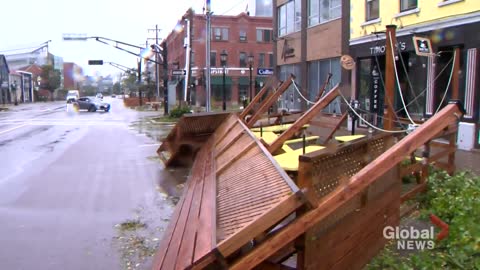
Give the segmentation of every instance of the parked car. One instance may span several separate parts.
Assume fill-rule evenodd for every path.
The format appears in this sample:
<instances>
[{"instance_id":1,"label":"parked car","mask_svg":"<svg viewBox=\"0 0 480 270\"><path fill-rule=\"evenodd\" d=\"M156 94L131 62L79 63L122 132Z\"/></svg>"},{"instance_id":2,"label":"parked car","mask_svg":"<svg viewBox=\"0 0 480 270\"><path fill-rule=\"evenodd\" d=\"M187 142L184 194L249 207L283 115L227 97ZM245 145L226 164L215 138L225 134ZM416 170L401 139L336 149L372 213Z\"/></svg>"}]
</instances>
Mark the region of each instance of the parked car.
<instances>
[{"instance_id":1,"label":"parked car","mask_svg":"<svg viewBox=\"0 0 480 270\"><path fill-rule=\"evenodd\" d=\"M77 100L77 103L80 110L87 110L90 112L94 112L98 110L103 110L107 113L110 109L110 104L103 101L97 98L86 97L82 97Z\"/></svg>"},{"instance_id":2,"label":"parked car","mask_svg":"<svg viewBox=\"0 0 480 270\"><path fill-rule=\"evenodd\" d=\"M77 90L70 90L67 92L66 99L67 102L71 101L75 101L80 98L79 94L79 91Z\"/></svg>"}]
</instances>

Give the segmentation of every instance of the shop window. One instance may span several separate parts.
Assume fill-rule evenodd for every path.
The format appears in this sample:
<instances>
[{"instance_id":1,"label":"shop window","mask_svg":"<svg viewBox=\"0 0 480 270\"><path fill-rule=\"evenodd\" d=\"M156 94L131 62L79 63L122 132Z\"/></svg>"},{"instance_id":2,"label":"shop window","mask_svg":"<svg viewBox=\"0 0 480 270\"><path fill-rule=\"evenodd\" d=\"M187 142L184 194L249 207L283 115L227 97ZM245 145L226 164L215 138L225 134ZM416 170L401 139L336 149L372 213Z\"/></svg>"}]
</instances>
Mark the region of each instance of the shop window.
<instances>
[{"instance_id":1,"label":"shop window","mask_svg":"<svg viewBox=\"0 0 480 270\"><path fill-rule=\"evenodd\" d=\"M329 73L333 74L330 81L331 83L327 85L326 90L327 92L331 90L333 86L340 82L341 78L341 70L340 65L339 58L333 58L317 61L313 61L308 64L308 72L309 76L308 87L308 96L310 101L314 101L327 78ZM324 111L328 113L341 113L340 104L340 100L336 100L330 104Z\"/></svg>"}]
</instances>

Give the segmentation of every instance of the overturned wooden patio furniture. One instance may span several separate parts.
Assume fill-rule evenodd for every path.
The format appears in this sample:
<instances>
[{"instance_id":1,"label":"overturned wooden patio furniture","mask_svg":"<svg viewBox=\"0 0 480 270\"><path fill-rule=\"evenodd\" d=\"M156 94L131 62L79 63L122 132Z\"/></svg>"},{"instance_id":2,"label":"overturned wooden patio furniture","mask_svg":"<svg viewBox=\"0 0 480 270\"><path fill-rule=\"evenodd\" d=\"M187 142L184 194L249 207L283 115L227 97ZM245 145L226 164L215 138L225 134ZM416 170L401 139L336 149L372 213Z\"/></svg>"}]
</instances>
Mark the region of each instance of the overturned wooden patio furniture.
<instances>
[{"instance_id":1,"label":"overturned wooden patio furniture","mask_svg":"<svg viewBox=\"0 0 480 270\"><path fill-rule=\"evenodd\" d=\"M399 217L400 189L399 165L406 157L443 132L445 128L456 124L461 114L458 104L449 104L424 124L392 146L394 139L391 135L379 135L300 156L299 175L296 185L273 159L270 153L237 116L232 115L220 125L198 152L185 190L166 231L154 260L153 269L281 269L283 262L293 254L297 255L296 268L301 269L361 269L385 243L382 232L385 226L398 224Z\"/></svg>"},{"instance_id":2,"label":"overturned wooden patio furniture","mask_svg":"<svg viewBox=\"0 0 480 270\"><path fill-rule=\"evenodd\" d=\"M159 249L155 257L153 269L177 269L213 267L222 268L228 264L229 259L242 249L250 245L306 202L298 188L274 160L263 145L236 115L230 115L217 129L196 155L191 174L185 186L184 193L176 208L175 212L164 235Z\"/></svg>"},{"instance_id":3,"label":"overturned wooden patio furniture","mask_svg":"<svg viewBox=\"0 0 480 270\"><path fill-rule=\"evenodd\" d=\"M205 113L187 114L181 117L174 127L164 140L156 152L166 167L173 166L191 166L194 157L196 153L204 143L208 140L210 136L225 120L231 114L222 112L220 113Z\"/></svg>"},{"instance_id":4,"label":"overturned wooden patio furniture","mask_svg":"<svg viewBox=\"0 0 480 270\"><path fill-rule=\"evenodd\" d=\"M400 196L398 185L400 180L398 167L405 157L442 132L447 127L457 123L463 113L457 104L449 104L417 129L385 151L384 143L391 144L392 137L388 135L381 138L374 138L366 149L361 146L363 139L348 145L356 145L352 148L347 145L339 148L345 154L340 154L335 151L331 155L314 153L300 157L300 164L298 186L304 191L311 208L300 209L294 220L260 243L252 250L229 266L229 269L243 269L262 268L266 261L271 268L271 258L285 258L289 255L280 256L276 253L296 252L298 269L360 269L372 258L385 242L382 232L385 225L398 223L399 210L393 208L399 206ZM353 152L365 152L367 150L367 156L359 159ZM337 159L337 155L348 159L339 163L328 161ZM328 175L336 170L338 175L332 178ZM286 248L284 247L294 247L295 251ZM317 166L326 166L318 169L313 169Z\"/></svg>"},{"instance_id":5,"label":"overturned wooden patio furniture","mask_svg":"<svg viewBox=\"0 0 480 270\"><path fill-rule=\"evenodd\" d=\"M254 100L251 101L251 106L247 106L242 112L239 117L244 121L249 128L253 127L256 123L262 116L264 114L268 111L271 106L277 102L279 97L289 88L295 78L295 77L292 73L289 78L282 82L280 86L268 95L266 99L260 102L260 98L265 94L261 92L255 96ZM257 103L259 103L259 108L253 112L252 110ZM247 116L251 114L248 118Z\"/></svg>"},{"instance_id":6,"label":"overturned wooden patio furniture","mask_svg":"<svg viewBox=\"0 0 480 270\"><path fill-rule=\"evenodd\" d=\"M267 147L270 153L274 153L279 150L286 141L290 139L297 133L306 125L310 123L317 115L321 113L321 110L325 108L329 104L339 95L338 91L340 91L337 84L332 90L327 93L320 99L307 111L298 119L286 130L272 143ZM333 130L329 136L331 137L335 130L339 128L340 123L335 126L332 130ZM314 124L318 124L321 120L317 120Z\"/></svg>"}]
</instances>

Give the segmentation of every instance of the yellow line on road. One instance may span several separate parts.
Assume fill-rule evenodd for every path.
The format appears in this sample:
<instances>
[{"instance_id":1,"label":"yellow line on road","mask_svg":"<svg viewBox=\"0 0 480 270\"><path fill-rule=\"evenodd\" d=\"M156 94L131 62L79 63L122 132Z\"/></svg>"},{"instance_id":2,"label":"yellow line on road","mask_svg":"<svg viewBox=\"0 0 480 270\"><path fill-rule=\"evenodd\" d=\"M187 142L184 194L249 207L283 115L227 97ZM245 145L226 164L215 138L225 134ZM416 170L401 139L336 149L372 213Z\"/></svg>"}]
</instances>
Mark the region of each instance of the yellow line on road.
<instances>
[{"instance_id":1,"label":"yellow line on road","mask_svg":"<svg viewBox=\"0 0 480 270\"><path fill-rule=\"evenodd\" d=\"M5 130L0 131L0 135L6 133L17 129L27 125L28 124L23 124L19 126L18 126Z\"/></svg>"}]
</instances>

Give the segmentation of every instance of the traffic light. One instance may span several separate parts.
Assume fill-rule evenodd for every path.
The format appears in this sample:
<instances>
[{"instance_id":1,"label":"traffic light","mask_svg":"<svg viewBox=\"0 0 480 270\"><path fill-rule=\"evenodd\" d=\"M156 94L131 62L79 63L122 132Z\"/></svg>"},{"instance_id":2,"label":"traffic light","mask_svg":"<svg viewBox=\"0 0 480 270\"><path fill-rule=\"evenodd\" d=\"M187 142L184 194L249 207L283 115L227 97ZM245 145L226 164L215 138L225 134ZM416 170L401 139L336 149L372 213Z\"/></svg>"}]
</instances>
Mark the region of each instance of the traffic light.
<instances>
[{"instance_id":1,"label":"traffic light","mask_svg":"<svg viewBox=\"0 0 480 270\"><path fill-rule=\"evenodd\" d=\"M103 65L103 60L89 60L88 63L88 65Z\"/></svg>"}]
</instances>

